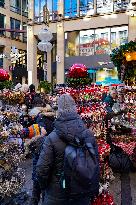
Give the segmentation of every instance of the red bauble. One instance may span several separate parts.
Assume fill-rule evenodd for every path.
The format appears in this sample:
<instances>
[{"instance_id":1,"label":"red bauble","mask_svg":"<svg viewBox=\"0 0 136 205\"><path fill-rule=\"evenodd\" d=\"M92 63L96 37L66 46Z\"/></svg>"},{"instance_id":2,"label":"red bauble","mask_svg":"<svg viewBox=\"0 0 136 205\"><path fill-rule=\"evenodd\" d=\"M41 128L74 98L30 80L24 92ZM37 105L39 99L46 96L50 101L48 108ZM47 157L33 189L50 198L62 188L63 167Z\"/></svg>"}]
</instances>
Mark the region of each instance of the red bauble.
<instances>
[{"instance_id":1,"label":"red bauble","mask_svg":"<svg viewBox=\"0 0 136 205\"><path fill-rule=\"evenodd\" d=\"M9 76L10 77L8 72L3 69L0 69L0 81L4 81L9 80Z\"/></svg>"},{"instance_id":2,"label":"red bauble","mask_svg":"<svg viewBox=\"0 0 136 205\"><path fill-rule=\"evenodd\" d=\"M70 68L68 76L71 78L83 78L87 77L87 69L85 65L81 64L72 64L74 65Z\"/></svg>"}]
</instances>

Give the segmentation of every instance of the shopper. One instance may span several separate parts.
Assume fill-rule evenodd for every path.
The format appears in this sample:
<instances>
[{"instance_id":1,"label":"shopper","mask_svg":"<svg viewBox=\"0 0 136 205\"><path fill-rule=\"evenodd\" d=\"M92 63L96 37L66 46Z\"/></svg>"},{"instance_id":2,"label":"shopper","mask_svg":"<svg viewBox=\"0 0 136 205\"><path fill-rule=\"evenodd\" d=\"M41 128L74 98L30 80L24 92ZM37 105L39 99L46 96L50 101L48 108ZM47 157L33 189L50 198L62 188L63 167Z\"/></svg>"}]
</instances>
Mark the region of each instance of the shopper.
<instances>
[{"instance_id":1,"label":"shopper","mask_svg":"<svg viewBox=\"0 0 136 205\"><path fill-rule=\"evenodd\" d=\"M46 126L47 135L48 135L53 131L54 125L55 116L55 112L53 112L51 106L48 104L46 104L46 107L41 109L41 114L40 112L36 118L36 123L37 123L44 126L45 124Z\"/></svg>"},{"instance_id":2,"label":"shopper","mask_svg":"<svg viewBox=\"0 0 136 205\"><path fill-rule=\"evenodd\" d=\"M29 151L30 150L32 154L33 164L33 169L32 178L33 182L32 195L30 205L38 205L38 204L40 200L41 195L42 193L42 200L44 200L44 194L41 189L40 186L40 185L36 177L36 168L37 162L39 158L40 153L42 148L42 145L44 140L47 135L46 128L45 124L44 127L40 127L40 131L41 135L40 136L36 136L34 140L30 143L29 147Z\"/></svg>"},{"instance_id":3,"label":"shopper","mask_svg":"<svg viewBox=\"0 0 136 205\"><path fill-rule=\"evenodd\" d=\"M38 180L36 178L36 167L42 147L42 145L46 136L48 136L53 130L54 117L54 113L53 113L51 108L47 103L46 107L41 109L41 113L40 111L35 119L36 123L41 127L41 136L37 138L37 140L30 144L32 145L29 147L32 153L33 161L33 172L32 176L33 182L33 187L32 194L31 205L38 205L39 200L40 202L40 197L42 193L42 201L44 198L44 194L40 187Z\"/></svg>"},{"instance_id":4,"label":"shopper","mask_svg":"<svg viewBox=\"0 0 136 205\"><path fill-rule=\"evenodd\" d=\"M110 90L109 94L105 99L104 101L107 105L107 110L108 112L112 112L112 108L117 99L117 91L115 89L111 89L113 90Z\"/></svg>"},{"instance_id":5,"label":"shopper","mask_svg":"<svg viewBox=\"0 0 136 205\"><path fill-rule=\"evenodd\" d=\"M95 194L98 194L99 186L99 169L97 143L96 145L95 139L93 135L90 131L86 129L84 124L80 117L77 113L76 105L72 97L66 94L65 94L58 98L58 116L55 122L55 128L53 132L46 138L44 142L42 151L39 158L37 165L36 174L42 190L46 189L45 199L43 205L90 205L90 199L92 199ZM95 168L92 168L92 172L94 171L93 175L93 179L90 184L92 185L87 187L88 181L86 181L86 185L80 177L75 176L76 172L72 172L72 170L68 169L66 171L66 149L67 151L70 145L73 149L82 150L87 148L87 144L91 146L91 150L93 158L91 158L92 164ZM94 158L97 166L97 170L93 163ZM84 167L82 171L85 176L89 173L85 173ZM78 158L82 165L82 158ZM82 170L76 170L80 173ZM70 181L67 179L70 178ZM77 178L77 181L74 179Z\"/></svg>"}]
</instances>

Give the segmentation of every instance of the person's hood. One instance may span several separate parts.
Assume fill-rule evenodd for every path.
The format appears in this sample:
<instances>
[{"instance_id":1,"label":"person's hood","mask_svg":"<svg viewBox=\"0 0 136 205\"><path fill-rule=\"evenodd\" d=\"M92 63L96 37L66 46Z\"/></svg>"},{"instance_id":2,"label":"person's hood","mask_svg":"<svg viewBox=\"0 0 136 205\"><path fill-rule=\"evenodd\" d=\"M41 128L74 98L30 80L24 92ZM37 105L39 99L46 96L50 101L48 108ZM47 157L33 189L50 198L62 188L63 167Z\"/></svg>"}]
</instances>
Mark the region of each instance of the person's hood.
<instances>
[{"instance_id":1,"label":"person's hood","mask_svg":"<svg viewBox=\"0 0 136 205\"><path fill-rule=\"evenodd\" d=\"M33 108L32 108L28 114L30 115L28 116L36 116L40 113L40 109L37 107Z\"/></svg>"},{"instance_id":2,"label":"person's hood","mask_svg":"<svg viewBox=\"0 0 136 205\"><path fill-rule=\"evenodd\" d=\"M55 124L54 122L55 130L56 132L59 137L66 142L73 144L77 144L76 141L76 139L80 139L82 142L82 134L85 129L86 129L84 124L80 117L77 113L71 112L70 113L66 112L67 113L64 113L56 119Z\"/></svg>"}]
</instances>

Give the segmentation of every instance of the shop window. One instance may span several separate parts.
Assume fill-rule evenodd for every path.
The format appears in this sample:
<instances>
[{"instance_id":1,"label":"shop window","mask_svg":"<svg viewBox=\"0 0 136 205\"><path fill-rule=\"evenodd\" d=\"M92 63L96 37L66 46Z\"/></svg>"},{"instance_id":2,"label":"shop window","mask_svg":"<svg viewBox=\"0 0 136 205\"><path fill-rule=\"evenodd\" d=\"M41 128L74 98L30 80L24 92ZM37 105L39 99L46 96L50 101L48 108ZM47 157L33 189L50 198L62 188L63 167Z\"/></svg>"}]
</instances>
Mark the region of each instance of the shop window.
<instances>
[{"instance_id":1,"label":"shop window","mask_svg":"<svg viewBox=\"0 0 136 205\"><path fill-rule=\"evenodd\" d=\"M95 44L94 42L95 48L95 53L98 54L109 54L110 48L110 28L105 28L103 29L96 29L95 32Z\"/></svg>"},{"instance_id":2,"label":"shop window","mask_svg":"<svg viewBox=\"0 0 136 205\"><path fill-rule=\"evenodd\" d=\"M128 42L128 26L123 26L119 27L115 27L111 28L111 50L112 50L117 47L119 47L119 46Z\"/></svg>"},{"instance_id":3,"label":"shop window","mask_svg":"<svg viewBox=\"0 0 136 205\"><path fill-rule=\"evenodd\" d=\"M80 0L79 9L80 7L80 16L91 15L95 14L94 13L94 0Z\"/></svg>"},{"instance_id":4,"label":"shop window","mask_svg":"<svg viewBox=\"0 0 136 205\"><path fill-rule=\"evenodd\" d=\"M109 13L113 12L113 0L97 0L97 12L98 14Z\"/></svg>"},{"instance_id":5,"label":"shop window","mask_svg":"<svg viewBox=\"0 0 136 205\"><path fill-rule=\"evenodd\" d=\"M127 43L128 41L128 26L122 26L118 27L107 28L97 29L93 29L81 31L80 32L78 31L69 32L65 33L65 55L66 57L73 56L84 56L97 55L108 54L108 56L113 49Z\"/></svg>"},{"instance_id":6,"label":"shop window","mask_svg":"<svg viewBox=\"0 0 136 205\"><path fill-rule=\"evenodd\" d=\"M21 22L18 20L11 18L10 19L10 25L11 29L16 30L20 30L20 26ZM18 32L11 32L11 38L15 39L19 39L20 33Z\"/></svg>"},{"instance_id":7,"label":"shop window","mask_svg":"<svg viewBox=\"0 0 136 205\"><path fill-rule=\"evenodd\" d=\"M65 47L66 51L65 53L66 57L73 56L79 56L79 31L75 31L71 32L65 33Z\"/></svg>"},{"instance_id":8,"label":"shop window","mask_svg":"<svg viewBox=\"0 0 136 205\"><path fill-rule=\"evenodd\" d=\"M77 0L68 0L70 1L66 0L64 2L64 8L65 18L70 18L78 16L77 15Z\"/></svg>"},{"instance_id":9,"label":"shop window","mask_svg":"<svg viewBox=\"0 0 136 205\"><path fill-rule=\"evenodd\" d=\"M114 0L114 11L118 11L125 10L128 8L130 1L131 0Z\"/></svg>"},{"instance_id":10,"label":"shop window","mask_svg":"<svg viewBox=\"0 0 136 205\"><path fill-rule=\"evenodd\" d=\"M0 14L0 28L3 29L5 28L5 16L2 14ZM5 31L1 30L0 31L0 35L5 35Z\"/></svg>"},{"instance_id":11,"label":"shop window","mask_svg":"<svg viewBox=\"0 0 136 205\"><path fill-rule=\"evenodd\" d=\"M0 7L4 7L5 1L6 0L0 0Z\"/></svg>"},{"instance_id":12,"label":"shop window","mask_svg":"<svg viewBox=\"0 0 136 205\"><path fill-rule=\"evenodd\" d=\"M85 56L94 55L94 45L95 41L94 36L94 30L89 30L85 31L80 31L80 54L81 56Z\"/></svg>"}]
</instances>

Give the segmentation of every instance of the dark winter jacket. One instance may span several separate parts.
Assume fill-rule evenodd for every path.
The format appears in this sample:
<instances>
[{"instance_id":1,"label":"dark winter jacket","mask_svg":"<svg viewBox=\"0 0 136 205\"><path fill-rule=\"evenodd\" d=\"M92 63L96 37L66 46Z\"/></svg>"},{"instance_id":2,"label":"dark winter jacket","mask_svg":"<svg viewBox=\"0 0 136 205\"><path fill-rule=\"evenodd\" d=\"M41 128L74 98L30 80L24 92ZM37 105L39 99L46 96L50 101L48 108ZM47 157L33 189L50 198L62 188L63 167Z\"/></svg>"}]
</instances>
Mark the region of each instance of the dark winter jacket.
<instances>
[{"instance_id":1,"label":"dark winter jacket","mask_svg":"<svg viewBox=\"0 0 136 205\"><path fill-rule=\"evenodd\" d=\"M108 104L110 108L112 108L115 102L111 95L110 94L105 98L104 102Z\"/></svg>"},{"instance_id":2,"label":"dark winter jacket","mask_svg":"<svg viewBox=\"0 0 136 205\"><path fill-rule=\"evenodd\" d=\"M55 122L55 129L45 140L43 146L37 165L37 177L41 186L41 187L44 191L45 187L48 195L59 199L60 198L64 198L66 197L66 193L64 191L61 186L60 180L63 170L64 150L65 152L66 143L74 143L75 145L75 138L79 137L81 141L91 142L93 145L95 149L98 158L98 152L96 143L92 133L88 130L86 130L85 126L79 115L75 113L66 113L68 114L64 114L58 118ZM83 133L84 130L84 135L80 133Z\"/></svg>"},{"instance_id":3,"label":"dark winter jacket","mask_svg":"<svg viewBox=\"0 0 136 205\"><path fill-rule=\"evenodd\" d=\"M33 163L33 168L32 179L35 180L36 180L36 167L39 157L43 144L44 140L45 140L46 136L45 137L38 137L38 139L30 144L29 146L29 150L30 149L32 153ZM45 128L47 132L47 134L45 135L49 135L53 130L54 125L53 122L54 124L54 119L53 115L48 113L48 116L46 113L46 116L42 114L39 114L36 120L36 123L41 126Z\"/></svg>"},{"instance_id":4,"label":"dark winter jacket","mask_svg":"<svg viewBox=\"0 0 136 205\"><path fill-rule=\"evenodd\" d=\"M46 112L48 113L42 114L40 113L38 116L36 120L36 123L40 125L41 127L45 127L47 134L48 135L53 131L54 125L54 121L55 119L52 112L48 112L50 113Z\"/></svg>"}]
</instances>

